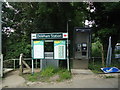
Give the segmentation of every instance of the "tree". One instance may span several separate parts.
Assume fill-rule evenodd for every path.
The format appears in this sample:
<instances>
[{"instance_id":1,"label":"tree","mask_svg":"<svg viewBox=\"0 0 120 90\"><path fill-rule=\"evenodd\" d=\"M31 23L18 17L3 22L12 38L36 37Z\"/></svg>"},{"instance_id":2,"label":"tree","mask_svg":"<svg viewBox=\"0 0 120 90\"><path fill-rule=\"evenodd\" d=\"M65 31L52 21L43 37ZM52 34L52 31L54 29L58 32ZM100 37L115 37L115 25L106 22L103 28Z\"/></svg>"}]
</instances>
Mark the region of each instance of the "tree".
<instances>
[{"instance_id":1,"label":"tree","mask_svg":"<svg viewBox=\"0 0 120 90\"><path fill-rule=\"evenodd\" d=\"M24 3L10 3L10 5L14 8L7 8L5 2L3 5L3 12L2 21L4 22L3 25L3 32L4 34L3 41L5 41L3 46L3 53L5 54L5 58L17 58L21 52L25 54L27 58L31 56L31 51L30 47L31 43L31 37L30 39L31 33L50 32L66 32L66 25L68 20L71 19L72 21L69 27L69 30L73 30L74 28L74 26L84 26L84 25L83 21L85 20L87 15L86 10L86 3L69 3L71 2L65 3L58 3L60 2L50 3L45 2L43 3L31 2L28 2ZM10 31L13 30L13 32ZM72 34L72 32L69 33Z\"/></svg>"},{"instance_id":2,"label":"tree","mask_svg":"<svg viewBox=\"0 0 120 90\"><path fill-rule=\"evenodd\" d=\"M112 47L114 51L115 44L120 40L120 22L119 24L120 16L119 18L120 14L120 3L113 2L111 3L100 3L96 2L98 3L93 3L94 7L96 8L94 13L91 13L90 16L93 21L94 19L96 23L94 27L94 32L96 37L100 37L99 38L103 45L104 51L106 54L107 52L107 51L109 36L113 37L112 38Z\"/></svg>"}]
</instances>

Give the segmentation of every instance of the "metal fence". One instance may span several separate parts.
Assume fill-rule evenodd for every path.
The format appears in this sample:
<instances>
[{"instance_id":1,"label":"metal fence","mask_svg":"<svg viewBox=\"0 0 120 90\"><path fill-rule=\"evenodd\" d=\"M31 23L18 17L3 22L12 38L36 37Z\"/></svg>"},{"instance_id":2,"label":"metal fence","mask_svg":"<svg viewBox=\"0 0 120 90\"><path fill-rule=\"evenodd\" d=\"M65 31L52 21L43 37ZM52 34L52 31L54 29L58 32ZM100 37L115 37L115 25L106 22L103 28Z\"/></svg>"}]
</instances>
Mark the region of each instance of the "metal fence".
<instances>
[{"instance_id":1,"label":"metal fence","mask_svg":"<svg viewBox=\"0 0 120 90\"><path fill-rule=\"evenodd\" d=\"M3 68L10 68L14 70L19 68L19 59L7 59L9 60L4 60L3 63ZM34 59L34 68L40 68L40 59ZM24 58L24 59L26 62L30 67L31 69L32 67L32 58ZM101 60L101 57L91 57L91 61L94 65L95 63L96 62Z\"/></svg>"},{"instance_id":2,"label":"metal fence","mask_svg":"<svg viewBox=\"0 0 120 90\"><path fill-rule=\"evenodd\" d=\"M9 60L4 60L3 63L3 68L10 68L14 69L14 70L19 68L19 59L7 59ZM40 60L39 59L35 59L34 62L34 68L36 68L40 67ZM32 67L32 58L24 58L24 59L29 66Z\"/></svg>"},{"instance_id":3,"label":"metal fence","mask_svg":"<svg viewBox=\"0 0 120 90\"><path fill-rule=\"evenodd\" d=\"M94 66L95 62L99 62L102 58L103 57L91 57L91 60Z\"/></svg>"}]
</instances>

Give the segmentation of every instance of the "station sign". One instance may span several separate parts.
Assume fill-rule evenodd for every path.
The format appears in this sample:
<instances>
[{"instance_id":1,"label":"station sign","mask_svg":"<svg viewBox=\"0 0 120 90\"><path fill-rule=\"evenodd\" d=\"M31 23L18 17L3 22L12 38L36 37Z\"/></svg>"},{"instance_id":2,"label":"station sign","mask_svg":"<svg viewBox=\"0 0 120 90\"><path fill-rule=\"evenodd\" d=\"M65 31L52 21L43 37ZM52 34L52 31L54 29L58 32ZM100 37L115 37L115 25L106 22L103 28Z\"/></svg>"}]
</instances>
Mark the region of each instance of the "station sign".
<instances>
[{"instance_id":1,"label":"station sign","mask_svg":"<svg viewBox=\"0 0 120 90\"><path fill-rule=\"evenodd\" d=\"M68 33L36 33L38 34L33 34L31 35L31 39L67 39L68 37Z\"/></svg>"}]
</instances>

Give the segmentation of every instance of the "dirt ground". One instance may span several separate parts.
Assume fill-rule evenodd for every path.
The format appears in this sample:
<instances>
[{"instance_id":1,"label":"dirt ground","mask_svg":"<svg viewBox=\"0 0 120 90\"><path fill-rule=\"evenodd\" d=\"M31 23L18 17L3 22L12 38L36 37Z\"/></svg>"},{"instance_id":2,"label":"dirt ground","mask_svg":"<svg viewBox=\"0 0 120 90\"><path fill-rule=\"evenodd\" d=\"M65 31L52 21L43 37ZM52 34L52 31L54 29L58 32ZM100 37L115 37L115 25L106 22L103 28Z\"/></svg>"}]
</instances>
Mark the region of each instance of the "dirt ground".
<instances>
[{"instance_id":1,"label":"dirt ground","mask_svg":"<svg viewBox=\"0 0 120 90\"><path fill-rule=\"evenodd\" d=\"M100 75L96 74L92 73L93 74L89 73L91 74L76 74L72 75L72 79L61 82L30 82L26 81L23 77L19 76L19 71L13 71L9 73L8 73L2 81L2 87L5 88L118 88L118 73L117 75L116 73L114 78L103 78L103 74L98 74Z\"/></svg>"}]
</instances>

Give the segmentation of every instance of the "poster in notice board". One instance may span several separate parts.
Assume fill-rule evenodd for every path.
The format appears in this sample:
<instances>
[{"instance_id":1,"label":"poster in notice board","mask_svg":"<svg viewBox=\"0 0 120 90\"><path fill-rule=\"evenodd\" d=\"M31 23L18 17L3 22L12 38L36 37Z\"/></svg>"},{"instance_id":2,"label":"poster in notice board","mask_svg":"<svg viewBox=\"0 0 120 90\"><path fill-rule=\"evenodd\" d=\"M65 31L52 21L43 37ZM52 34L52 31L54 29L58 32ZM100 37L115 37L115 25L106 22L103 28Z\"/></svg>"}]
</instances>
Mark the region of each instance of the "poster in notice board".
<instances>
[{"instance_id":1,"label":"poster in notice board","mask_svg":"<svg viewBox=\"0 0 120 90\"><path fill-rule=\"evenodd\" d=\"M62 60L66 59L66 41L64 40L55 40L54 43L54 59L64 59Z\"/></svg>"},{"instance_id":2,"label":"poster in notice board","mask_svg":"<svg viewBox=\"0 0 120 90\"><path fill-rule=\"evenodd\" d=\"M37 40L33 41L33 58L36 59L43 59L44 57L44 41L42 40Z\"/></svg>"}]
</instances>

